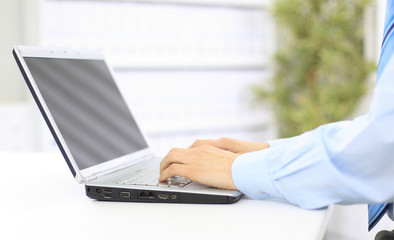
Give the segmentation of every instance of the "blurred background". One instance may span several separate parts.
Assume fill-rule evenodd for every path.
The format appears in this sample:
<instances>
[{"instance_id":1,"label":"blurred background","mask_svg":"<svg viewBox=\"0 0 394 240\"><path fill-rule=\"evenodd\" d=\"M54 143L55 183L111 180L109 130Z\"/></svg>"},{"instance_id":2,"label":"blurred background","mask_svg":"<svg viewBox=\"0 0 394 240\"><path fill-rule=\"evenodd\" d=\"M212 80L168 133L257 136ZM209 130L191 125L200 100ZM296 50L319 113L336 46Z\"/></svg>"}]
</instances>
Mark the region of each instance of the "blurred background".
<instances>
[{"instance_id":1,"label":"blurred background","mask_svg":"<svg viewBox=\"0 0 394 240\"><path fill-rule=\"evenodd\" d=\"M19 1L2 1L0 55L2 74L0 84L0 101L1 127L0 150L28 150L49 151L57 149L30 95L11 55L12 46L16 44L29 45L56 46L97 50L102 51L114 68L117 81L155 148L161 154L165 154L172 147L187 147L197 138L217 138L223 136L260 141L274 138L276 131L268 110L253 103L252 85L266 81L270 73L269 62L275 48L274 24L266 9L267 1L127 1L119 0L95 1L17 0Z\"/></svg>"},{"instance_id":2,"label":"blurred background","mask_svg":"<svg viewBox=\"0 0 394 240\"><path fill-rule=\"evenodd\" d=\"M0 9L0 151L58 151L56 145L31 96L12 56L11 51L14 45L52 46L96 50L102 51L114 69L116 80L158 154L163 155L172 147L187 147L196 139L228 137L261 142L287 135L281 131L283 126L291 126L278 117L278 109L286 109L275 95L275 89L282 89L283 85L279 85L278 75L291 71L279 60L284 49L297 41L297 36L286 33L286 21L298 22L294 19L283 19L287 11L271 0L79 0L3 0ZM346 119L367 112L375 79L373 72L378 60L384 19L385 1L375 0L364 6L358 20L344 17L344 22L336 21L339 25L353 20L358 22L359 49L363 59L371 66L361 81L366 87L361 90L356 103L351 103L353 110L347 110ZM343 227L346 217L355 213L348 209L337 211L329 230L333 233L326 239L364 239L362 233L349 238L349 224ZM304 128L300 126L291 128L303 131L333 119L314 120ZM286 118L293 119L297 116L304 121L307 115L298 116L294 113ZM293 56L293 61L300 62L305 60ZM300 21L300 25L308 26L308 22Z\"/></svg>"},{"instance_id":3,"label":"blurred background","mask_svg":"<svg viewBox=\"0 0 394 240\"><path fill-rule=\"evenodd\" d=\"M282 66L275 58L279 43L296 41L297 39L278 30L276 18L289 14L280 9L270 0L217 0L213 1L197 0L161 0L143 1L121 0L14 0L2 1L1 14L0 64L1 68L0 89L0 150L23 151L57 151L55 144L31 96L11 54L13 45L53 46L103 51L113 68L119 85L158 153L163 155L172 147L187 147L197 138L218 138L224 136L253 141L265 141L283 136L278 129L278 125L305 130L302 126L291 126L289 122L280 123L275 110L284 108L285 104L269 97L261 97L256 90L278 88L277 72L290 72L290 68ZM379 53L384 7L381 1L367 5L363 13L362 38L362 53L368 61L376 63ZM304 23L299 19L301 25L310 25L312 21ZM303 91L292 86L292 92ZM318 122L307 127L312 128L322 122ZM284 21L297 22L293 18ZM302 63L302 58L294 60ZM284 43L284 48L290 44ZM291 115L296 115L288 110Z\"/></svg>"}]
</instances>

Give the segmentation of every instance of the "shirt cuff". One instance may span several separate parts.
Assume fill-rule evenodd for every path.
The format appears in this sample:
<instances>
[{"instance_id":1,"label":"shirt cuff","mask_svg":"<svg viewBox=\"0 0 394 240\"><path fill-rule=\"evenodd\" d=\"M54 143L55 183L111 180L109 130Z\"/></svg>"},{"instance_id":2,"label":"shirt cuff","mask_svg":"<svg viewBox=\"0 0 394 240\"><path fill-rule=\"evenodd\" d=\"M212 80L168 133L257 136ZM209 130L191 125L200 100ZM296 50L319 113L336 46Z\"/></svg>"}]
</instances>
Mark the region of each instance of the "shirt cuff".
<instances>
[{"instance_id":1,"label":"shirt cuff","mask_svg":"<svg viewBox=\"0 0 394 240\"><path fill-rule=\"evenodd\" d=\"M271 178L271 176L266 165L266 158L269 153L271 149L269 148L263 150L249 153L243 154L236 158L232 166L232 177L235 185L239 191L252 198L257 199L264 199L271 198L284 199L283 195L279 193L273 184Z\"/></svg>"}]
</instances>

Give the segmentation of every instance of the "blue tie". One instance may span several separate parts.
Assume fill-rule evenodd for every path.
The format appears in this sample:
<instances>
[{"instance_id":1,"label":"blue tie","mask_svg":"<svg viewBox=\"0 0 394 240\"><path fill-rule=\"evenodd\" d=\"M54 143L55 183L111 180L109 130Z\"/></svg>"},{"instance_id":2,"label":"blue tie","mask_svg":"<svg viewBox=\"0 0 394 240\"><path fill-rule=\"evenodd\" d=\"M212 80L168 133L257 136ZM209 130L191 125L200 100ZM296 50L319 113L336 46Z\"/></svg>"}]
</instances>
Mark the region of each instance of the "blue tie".
<instances>
[{"instance_id":1,"label":"blue tie","mask_svg":"<svg viewBox=\"0 0 394 240\"><path fill-rule=\"evenodd\" d=\"M369 223L368 230L370 231L380 220L384 215L389 207L389 204L369 204L368 207L368 217Z\"/></svg>"},{"instance_id":2,"label":"blue tie","mask_svg":"<svg viewBox=\"0 0 394 240\"><path fill-rule=\"evenodd\" d=\"M382 47L377 73L377 82L378 82L381 74L387 65L394 53L394 38L393 40L394 34L394 1L387 0L387 2L385 23L383 39L382 43ZM369 231L377 224L387 211L389 207L389 204L369 204L368 207Z\"/></svg>"}]
</instances>

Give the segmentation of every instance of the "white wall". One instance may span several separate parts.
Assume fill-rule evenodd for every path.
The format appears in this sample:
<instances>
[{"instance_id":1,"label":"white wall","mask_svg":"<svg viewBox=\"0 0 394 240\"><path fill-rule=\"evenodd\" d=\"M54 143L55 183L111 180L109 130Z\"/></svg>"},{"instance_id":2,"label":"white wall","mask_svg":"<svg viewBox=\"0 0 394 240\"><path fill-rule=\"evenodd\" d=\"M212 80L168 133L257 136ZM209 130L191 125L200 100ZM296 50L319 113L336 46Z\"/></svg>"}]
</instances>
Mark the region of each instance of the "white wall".
<instances>
[{"instance_id":1,"label":"white wall","mask_svg":"<svg viewBox=\"0 0 394 240\"><path fill-rule=\"evenodd\" d=\"M170 115L171 121L149 121L157 119L143 119L143 123L152 123L144 126L158 151L167 152L170 146L188 146L195 138L215 138L225 136L253 141L263 141L274 138L276 132L271 123L267 132L266 126L267 112L252 105L245 95L251 95L249 88L252 83L259 83L266 78L266 62L273 49L270 38L272 29L263 8L266 0L233 0L197 1L181 0L185 3L198 3L202 5L148 4L136 4L132 1L125 5L123 1L82 1L9 0L0 7L5 14L0 16L2 26L8 37L0 41L3 47L2 61L8 63L0 87L0 119L0 150L57 150L25 84L11 54L11 47L17 44L55 46L77 48L88 48L103 51L115 68L126 77L117 79L131 88L123 88L132 100L138 99L137 105L146 105L146 98L151 95L145 93L143 98L128 89L148 89L159 90L157 83L169 94L161 94L147 100L154 100L154 106L169 97L183 99L190 94L202 104L192 108L195 116L180 113L174 104L167 104L165 117ZM155 74L156 70L151 68L157 65L159 69L169 67L173 70ZM153 109L144 107L141 116L150 115ZM183 66L200 69L196 72L185 72ZM208 109L200 99L209 99L212 103ZM22 142L18 140L28 136L33 141ZM180 2L176 0L159 0L156 2ZM200 36L208 36L204 41L195 40ZM143 68L136 78L135 68ZM208 49L199 55L197 49ZM227 91L214 91L225 86ZM207 18L215 23L200 21ZM169 106L179 114L168 111ZM217 66L221 71L210 71ZM206 6L214 3L218 8ZM235 71L240 68L255 69ZM182 123L189 123L181 130ZM194 25L205 26L200 28L193 28ZM175 52L166 53L173 49L176 45ZM187 16L187 21L178 21ZM202 68L211 69L205 73ZM232 7L219 7L228 4ZM193 83L200 87L192 88ZM225 129L222 117L227 124ZM180 68L180 73L174 70Z\"/></svg>"},{"instance_id":2,"label":"white wall","mask_svg":"<svg viewBox=\"0 0 394 240\"><path fill-rule=\"evenodd\" d=\"M1 30L0 44L0 102L5 101L19 101L27 99L26 88L20 73L11 53L12 47L15 45L37 45L39 42L40 31L39 33L39 21L41 0L2 0L0 7L0 32Z\"/></svg>"},{"instance_id":3,"label":"white wall","mask_svg":"<svg viewBox=\"0 0 394 240\"><path fill-rule=\"evenodd\" d=\"M32 105L32 100L22 76L12 55L12 47L15 45L38 45L40 41L40 18L41 0L2 0L0 3L0 29L1 33L0 38L0 150L12 150L16 151L25 150L36 150L40 141L36 141L39 132L40 120L38 113L38 109Z\"/></svg>"}]
</instances>

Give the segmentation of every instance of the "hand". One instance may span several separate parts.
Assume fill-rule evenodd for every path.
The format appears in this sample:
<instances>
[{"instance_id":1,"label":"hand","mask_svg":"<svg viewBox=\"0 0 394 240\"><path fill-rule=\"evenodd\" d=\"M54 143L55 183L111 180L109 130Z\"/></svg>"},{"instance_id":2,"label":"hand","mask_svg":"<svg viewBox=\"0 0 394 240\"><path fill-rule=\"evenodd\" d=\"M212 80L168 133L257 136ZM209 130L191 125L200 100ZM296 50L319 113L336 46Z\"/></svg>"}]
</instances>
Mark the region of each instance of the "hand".
<instances>
[{"instance_id":1,"label":"hand","mask_svg":"<svg viewBox=\"0 0 394 240\"><path fill-rule=\"evenodd\" d=\"M198 146L208 145L213 146L217 148L229 151L234 153L241 154L255 151L262 150L269 147L270 146L266 143L262 143L250 142L239 140L228 138L221 138L217 140L197 140L189 147L191 148L200 147Z\"/></svg>"},{"instance_id":2,"label":"hand","mask_svg":"<svg viewBox=\"0 0 394 240\"><path fill-rule=\"evenodd\" d=\"M167 178L175 176L182 176L199 183L213 187L220 188L237 190L233 182L231 172L231 168L234 161L239 155L235 153L221 149L208 145L202 145L197 147L187 149L175 148L171 150L161 163L160 168L160 176L159 181L165 181Z\"/></svg>"}]
</instances>

